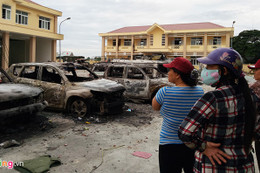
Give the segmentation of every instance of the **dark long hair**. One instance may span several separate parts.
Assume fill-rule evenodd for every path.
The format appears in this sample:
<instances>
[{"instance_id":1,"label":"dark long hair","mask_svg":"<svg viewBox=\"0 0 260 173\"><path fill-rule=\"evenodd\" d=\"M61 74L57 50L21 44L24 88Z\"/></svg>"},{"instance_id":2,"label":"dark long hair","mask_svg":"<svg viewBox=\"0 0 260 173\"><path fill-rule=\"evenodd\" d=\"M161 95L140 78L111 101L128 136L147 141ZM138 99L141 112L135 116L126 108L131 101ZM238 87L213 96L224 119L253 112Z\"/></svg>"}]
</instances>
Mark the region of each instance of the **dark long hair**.
<instances>
[{"instance_id":1,"label":"dark long hair","mask_svg":"<svg viewBox=\"0 0 260 173\"><path fill-rule=\"evenodd\" d=\"M256 114L257 114L254 102L253 101L251 95L251 91L245 78L243 77L236 77L232 71L228 69L228 75L222 75L224 72L225 71L223 66L219 65L219 70L220 68L221 73L221 77L218 84L217 83L217 87L219 87L226 84L236 86L236 92L240 92L242 93L245 100L245 113L246 117L244 117L245 122L245 126L244 143L246 149L247 155L250 151L251 146L254 136L255 133L254 133L256 118Z\"/></svg>"},{"instance_id":2,"label":"dark long hair","mask_svg":"<svg viewBox=\"0 0 260 173\"><path fill-rule=\"evenodd\" d=\"M198 72L195 68L192 72L191 70L191 73L187 73L187 74L180 71L175 68L172 68L174 72L178 73L180 76L183 82L189 86L196 86L198 81Z\"/></svg>"}]
</instances>

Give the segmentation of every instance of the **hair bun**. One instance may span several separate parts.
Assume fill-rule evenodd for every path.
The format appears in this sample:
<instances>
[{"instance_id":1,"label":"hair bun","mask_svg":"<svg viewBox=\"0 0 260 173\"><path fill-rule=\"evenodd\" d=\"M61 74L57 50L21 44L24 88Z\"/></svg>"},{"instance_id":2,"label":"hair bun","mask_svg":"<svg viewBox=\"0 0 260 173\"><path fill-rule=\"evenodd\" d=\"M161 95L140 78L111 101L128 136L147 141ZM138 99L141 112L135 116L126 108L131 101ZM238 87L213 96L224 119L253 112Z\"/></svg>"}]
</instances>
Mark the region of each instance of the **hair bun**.
<instances>
[{"instance_id":1,"label":"hair bun","mask_svg":"<svg viewBox=\"0 0 260 173\"><path fill-rule=\"evenodd\" d=\"M191 78L193 79L197 79L199 75L199 74L198 70L194 68L191 72L190 75Z\"/></svg>"}]
</instances>

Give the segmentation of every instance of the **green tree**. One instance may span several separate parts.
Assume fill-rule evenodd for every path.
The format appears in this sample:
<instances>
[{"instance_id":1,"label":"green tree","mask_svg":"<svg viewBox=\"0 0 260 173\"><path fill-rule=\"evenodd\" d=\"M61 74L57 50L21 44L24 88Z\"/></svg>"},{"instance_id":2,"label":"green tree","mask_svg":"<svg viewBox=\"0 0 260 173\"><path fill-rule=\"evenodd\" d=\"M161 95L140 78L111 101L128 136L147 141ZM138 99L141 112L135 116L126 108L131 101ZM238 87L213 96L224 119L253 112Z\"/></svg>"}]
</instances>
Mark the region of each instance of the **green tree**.
<instances>
[{"instance_id":1,"label":"green tree","mask_svg":"<svg viewBox=\"0 0 260 173\"><path fill-rule=\"evenodd\" d=\"M260 60L260 31L258 30L246 30L241 32L240 32L238 36L233 37L232 41L233 47L236 50L240 53L244 60L244 63L255 63L259 58Z\"/></svg>"},{"instance_id":2,"label":"green tree","mask_svg":"<svg viewBox=\"0 0 260 173\"><path fill-rule=\"evenodd\" d=\"M95 57L94 60L97 61L101 61L101 57Z\"/></svg>"}]
</instances>

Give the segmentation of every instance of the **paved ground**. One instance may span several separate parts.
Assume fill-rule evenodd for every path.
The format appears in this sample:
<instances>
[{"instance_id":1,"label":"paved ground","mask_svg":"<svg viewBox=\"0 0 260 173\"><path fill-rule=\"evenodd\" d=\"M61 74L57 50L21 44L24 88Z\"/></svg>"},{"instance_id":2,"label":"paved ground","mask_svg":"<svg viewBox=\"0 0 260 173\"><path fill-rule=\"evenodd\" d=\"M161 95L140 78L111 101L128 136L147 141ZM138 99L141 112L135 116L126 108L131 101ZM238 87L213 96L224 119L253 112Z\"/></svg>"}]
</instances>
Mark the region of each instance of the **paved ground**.
<instances>
[{"instance_id":1,"label":"paved ground","mask_svg":"<svg viewBox=\"0 0 260 173\"><path fill-rule=\"evenodd\" d=\"M1 129L0 139L0 143L13 138L22 144L16 147L12 147L5 149L0 149L0 160L5 161L11 161L20 162L24 160L32 159L42 155L50 155L54 157L58 157L61 161L62 165L51 168L50 173L159 173L158 160L158 149L159 133L162 119L157 112L153 111L151 105L147 104L141 104L127 103L127 106L123 114L105 118L94 116L92 118L84 120L76 120L69 117L64 117L61 113L45 112L37 116L34 120L27 122L19 123L14 126ZM152 154L151 158L145 159L131 155L136 151L142 151ZM16 173L16 170L9 170L0 166L0 173Z\"/></svg>"}]
</instances>

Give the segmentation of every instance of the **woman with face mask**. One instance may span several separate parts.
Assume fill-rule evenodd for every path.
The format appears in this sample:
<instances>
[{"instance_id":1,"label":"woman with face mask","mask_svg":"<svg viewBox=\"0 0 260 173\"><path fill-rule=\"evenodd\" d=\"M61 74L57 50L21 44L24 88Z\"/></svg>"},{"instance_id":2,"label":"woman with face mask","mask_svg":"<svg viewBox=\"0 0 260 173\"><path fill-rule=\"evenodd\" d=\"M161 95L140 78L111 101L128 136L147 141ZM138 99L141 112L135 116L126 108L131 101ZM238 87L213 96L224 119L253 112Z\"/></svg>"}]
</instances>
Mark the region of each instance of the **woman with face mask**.
<instances>
[{"instance_id":1,"label":"woman with face mask","mask_svg":"<svg viewBox=\"0 0 260 173\"><path fill-rule=\"evenodd\" d=\"M238 52L230 48L220 48L211 52L207 57L197 58L200 63L206 64L206 68L203 69L201 73L201 79L206 84L216 87L216 89L205 94L197 101L186 118L185 118L180 127L178 133L180 139L189 147L196 150L195 155L195 163L193 171L197 173L210 172L254 172L254 161L251 152L251 148L252 140L255 138L259 139L259 127L255 128L256 118L256 111L254 101L251 96L253 96L246 81L242 73L242 58Z\"/></svg>"}]
</instances>

